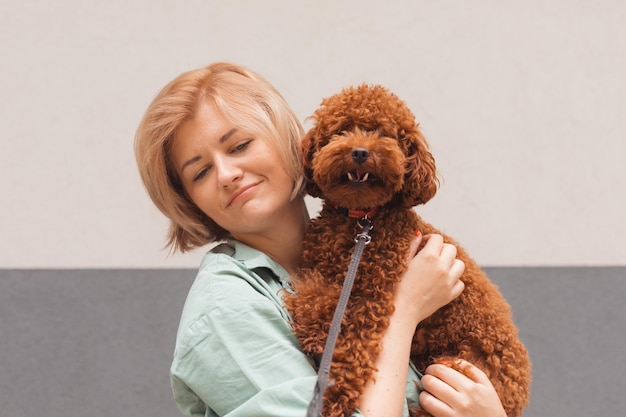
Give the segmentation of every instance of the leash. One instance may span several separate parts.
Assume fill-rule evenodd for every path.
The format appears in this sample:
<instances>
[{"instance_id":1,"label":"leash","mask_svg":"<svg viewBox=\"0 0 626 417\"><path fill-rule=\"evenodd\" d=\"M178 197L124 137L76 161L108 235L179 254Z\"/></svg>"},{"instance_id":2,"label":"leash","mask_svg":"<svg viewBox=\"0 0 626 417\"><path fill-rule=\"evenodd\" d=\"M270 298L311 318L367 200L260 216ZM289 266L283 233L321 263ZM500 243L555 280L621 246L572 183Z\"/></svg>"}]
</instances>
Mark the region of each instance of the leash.
<instances>
[{"instance_id":1,"label":"leash","mask_svg":"<svg viewBox=\"0 0 626 417\"><path fill-rule=\"evenodd\" d=\"M348 270L343 285L339 300L334 313L328 337L326 341L318 373L318 378L314 390L313 398L309 405L306 416L309 417L320 417L323 403L323 396L328 384L331 361L334 351L335 346L341 327L341 323L355 278L357 268L365 246L370 243L371 239L369 232L372 228L371 222L366 214L365 216L358 220L358 224L362 228L362 232L357 234L355 238L356 246L352 255Z\"/></svg>"}]
</instances>

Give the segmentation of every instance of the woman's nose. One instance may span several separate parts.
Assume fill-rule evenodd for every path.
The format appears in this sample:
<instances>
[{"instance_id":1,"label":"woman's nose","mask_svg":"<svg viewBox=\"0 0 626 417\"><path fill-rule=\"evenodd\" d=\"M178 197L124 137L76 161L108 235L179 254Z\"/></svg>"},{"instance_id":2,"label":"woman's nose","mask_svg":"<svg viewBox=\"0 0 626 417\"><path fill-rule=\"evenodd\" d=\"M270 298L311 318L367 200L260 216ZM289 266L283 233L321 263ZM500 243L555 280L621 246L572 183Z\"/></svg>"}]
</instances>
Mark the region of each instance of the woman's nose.
<instances>
[{"instance_id":1,"label":"woman's nose","mask_svg":"<svg viewBox=\"0 0 626 417\"><path fill-rule=\"evenodd\" d=\"M243 172L239 166L231 160L225 159L215 163L215 167L217 171L217 175L218 185L221 188L227 188L240 179L241 179Z\"/></svg>"}]
</instances>

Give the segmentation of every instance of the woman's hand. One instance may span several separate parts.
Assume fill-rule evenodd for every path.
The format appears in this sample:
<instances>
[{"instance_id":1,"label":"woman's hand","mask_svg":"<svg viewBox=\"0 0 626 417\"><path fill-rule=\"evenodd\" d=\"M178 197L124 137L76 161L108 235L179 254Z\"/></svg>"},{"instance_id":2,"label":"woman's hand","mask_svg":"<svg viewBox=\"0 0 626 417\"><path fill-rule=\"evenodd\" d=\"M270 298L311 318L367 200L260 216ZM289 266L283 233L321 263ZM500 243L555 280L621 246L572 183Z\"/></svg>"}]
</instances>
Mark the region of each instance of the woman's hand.
<instances>
[{"instance_id":1,"label":"woman's hand","mask_svg":"<svg viewBox=\"0 0 626 417\"><path fill-rule=\"evenodd\" d=\"M462 366L467 368L472 378L444 365L436 364L429 366L426 370L421 382L424 389L420 394L419 399L422 409L436 417L507 417L497 393L487 376L478 368L465 361L461 361Z\"/></svg>"},{"instance_id":2,"label":"woman's hand","mask_svg":"<svg viewBox=\"0 0 626 417\"><path fill-rule=\"evenodd\" d=\"M445 243L441 235L434 234L423 237L419 234L411 245L407 270L397 288L394 301L396 309L402 311L404 316L414 321L414 328L423 320L430 316L437 310L459 296L464 289L464 285L460 278L465 268L464 262L456 258L457 250L454 245ZM418 251L419 246L424 238L427 242L422 249Z\"/></svg>"}]
</instances>

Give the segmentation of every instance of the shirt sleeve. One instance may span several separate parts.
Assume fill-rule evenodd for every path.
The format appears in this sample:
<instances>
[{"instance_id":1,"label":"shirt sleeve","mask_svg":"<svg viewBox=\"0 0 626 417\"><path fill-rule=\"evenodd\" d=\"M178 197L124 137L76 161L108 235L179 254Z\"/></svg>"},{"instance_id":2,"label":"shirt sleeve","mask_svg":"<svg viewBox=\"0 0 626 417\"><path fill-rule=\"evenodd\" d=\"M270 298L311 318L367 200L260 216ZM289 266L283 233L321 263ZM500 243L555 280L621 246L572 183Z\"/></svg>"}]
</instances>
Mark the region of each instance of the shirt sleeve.
<instances>
[{"instance_id":1,"label":"shirt sleeve","mask_svg":"<svg viewBox=\"0 0 626 417\"><path fill-rule=\"evenodd\" d=\"M176 402L183 414L191 416L216 416L239 417L247 416L304 417L312 395L317 375L306 355L302 353L288 323L281 314L280 307L256 290L245 280L232 276L214 276L203 292L207 296L205 312L181 329L171 373L172 386Z\"/></svg>"},{"instance_id":2,"label":"shirt sleeve","mask_svg":"<svg viewBox=\"0 0 626 417\"><path fill-rule=\"evenodd\" d=\"M408 415L408 408L412 408L419 407L419 394L422 389L421 383L422 373L418 371L413 362L410 362L408 372L407 382L405 394L406 398L406 406L405 415Z\"/></svg>"}]
</instances>

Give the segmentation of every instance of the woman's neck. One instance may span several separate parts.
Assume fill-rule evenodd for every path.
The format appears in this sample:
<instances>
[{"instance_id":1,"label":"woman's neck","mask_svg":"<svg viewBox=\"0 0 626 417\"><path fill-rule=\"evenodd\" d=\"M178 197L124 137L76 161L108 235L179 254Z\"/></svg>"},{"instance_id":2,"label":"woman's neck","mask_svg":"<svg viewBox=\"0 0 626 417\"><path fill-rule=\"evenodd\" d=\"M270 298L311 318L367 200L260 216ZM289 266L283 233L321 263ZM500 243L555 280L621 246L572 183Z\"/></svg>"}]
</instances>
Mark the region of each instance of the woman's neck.
<instances>
[{"instance_id":1,"label":"woman's neck","mask_svg":"<svg viewBox=\"0 0 626 417\"><path fill-rule=\"evenodd\" d=\"M263 252L279 264L291 275L297 272L301 255L304 232L310 220L304 199L302 197L298 197L292 202L293 208L287 211L287 215L281 218L279 223L275 224L273 228L265 233L245 236L234 236L235 238L252 247Z\"/></svg>"}]
</instances>

